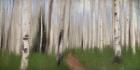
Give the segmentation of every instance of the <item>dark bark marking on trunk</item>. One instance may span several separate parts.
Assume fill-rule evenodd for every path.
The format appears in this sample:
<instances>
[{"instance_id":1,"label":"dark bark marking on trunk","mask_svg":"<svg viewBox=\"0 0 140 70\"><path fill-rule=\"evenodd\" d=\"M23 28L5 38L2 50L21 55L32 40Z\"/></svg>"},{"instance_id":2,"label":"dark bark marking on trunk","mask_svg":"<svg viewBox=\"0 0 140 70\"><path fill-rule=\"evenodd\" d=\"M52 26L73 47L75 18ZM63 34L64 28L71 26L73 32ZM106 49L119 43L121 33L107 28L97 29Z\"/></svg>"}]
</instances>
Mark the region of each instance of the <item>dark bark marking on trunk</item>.
<instances>
[{"instance_id":1,"label":"dark bark marking on trunk","mask_svg":"<svg viewBox=\"0 0 140 70\"><path fill-rule=\"evenodd\" d=\"M26 36L22 39L24 40L28 40L29 39L29 35L24 35Z\"/></svg>"}]
</instances>

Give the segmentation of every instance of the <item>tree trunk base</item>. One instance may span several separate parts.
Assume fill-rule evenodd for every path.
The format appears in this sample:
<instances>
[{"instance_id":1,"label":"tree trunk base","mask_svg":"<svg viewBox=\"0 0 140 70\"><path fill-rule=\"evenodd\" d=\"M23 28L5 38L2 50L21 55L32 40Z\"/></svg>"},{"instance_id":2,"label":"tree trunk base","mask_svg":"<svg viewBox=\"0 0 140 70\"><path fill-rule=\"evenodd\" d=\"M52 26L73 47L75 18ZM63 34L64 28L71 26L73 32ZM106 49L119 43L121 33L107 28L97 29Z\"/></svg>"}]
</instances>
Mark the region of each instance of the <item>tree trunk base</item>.
<instances>
[{"instance_id":1,"label":"tree trunk base","mask_svg":"<svg viewBox=\"0 0 140 70\"><path fill-rule=\"evenodd\" d=\"M122 58L119 56L115 56L113 59L113 63L117 63L118 64L122 63Z\"/></svg>"},{"instance_id":2,"label":"tree trunk base","mask_svg":"<svg viewBox=\"0 0 140 70\"><path fill-rule=\"evenodd\" d=\"M62 54L58 54L56 57L57 66L59 66L63 60L63 55Z\"/></svg>"}]
</instances>

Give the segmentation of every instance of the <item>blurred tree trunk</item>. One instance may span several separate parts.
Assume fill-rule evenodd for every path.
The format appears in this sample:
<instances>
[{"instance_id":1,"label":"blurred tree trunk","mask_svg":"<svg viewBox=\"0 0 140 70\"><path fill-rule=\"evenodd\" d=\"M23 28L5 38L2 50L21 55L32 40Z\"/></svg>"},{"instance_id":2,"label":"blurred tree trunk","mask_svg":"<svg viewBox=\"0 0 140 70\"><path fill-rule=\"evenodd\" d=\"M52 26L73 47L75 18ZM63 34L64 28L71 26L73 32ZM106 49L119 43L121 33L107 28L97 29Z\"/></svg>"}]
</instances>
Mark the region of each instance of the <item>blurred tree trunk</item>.
<instances>
[{"instance_id":1,"label":"blurred tree trunk","mask_svg":"<svg viewBox=\"0 0 140 70\"><path fill-rule=\"evenodd\" d=\"M124 19L125 23L124 21L125 25L124 27L125 29L125 42L126 50L128 50L129 44L129 33L130 19L130 0L124 0L124 6L126 9L126 11L124 13Z\"/></svg>"},{"instance_id":2,"label":"blurred tree trunk","mask_svg":"<svg viewBox=\"0 0 140 70\"><path fill-rule=\"evenodd\" d=\"M9 34L10 32L9 36L10 35L8 39L8 45L9 51L14 52L17 54L20 54L21 44L21 13L22 15L21 10L21 0L17 0L13 1L14 3L12 13L12 20L11 18L12 23L10 25Z\"/></svg>"},{"instance_id":3,"label":"blurred tree trunk","mask_svg":"<svg viewBox=\"0 0 140 70\"><path fill-rule=\"evenodd\" d=\"M138 46L140 49L140 30L139 32L140 29L139 24L140 26L139 21L140 23L140 16L138 16L138 36L137 40L138 38ZM140 0L138 0L138 15L140 14Z\"/></svg>"},{"instance_id":4,"label":"blurred tree trunk","mask_svg":"<svg viewBox=\"0 0 140 70\"><path fill-rule=\"evenodd\" d=\"M70 3L71 5L71 0L66 0L66 4L67 4L65 11L65 15L64 26L64 45L67 49L68 47L68 41L69 43L68 38L68 34L69 30L68 32L70 21L70 5L71 7Z\"/></svg>"},{"instance_id":5,"label":"blurred tree trunk","mask_svg":"<svg viewBox=\"0 0 140 70\"><path fill-rule=\"evenodd\" d=\"M120 34L121 38L120 37L121 41L120 39L121 43L122 48L124 45L124 38L125 30L124 32L125 28L124 15L125 17L124 13L125 14L124 10L125 12L124 4L124 0L121 0L120 3L120 18L119 16L120 22L120 30L121 28L120 32L121 36Z\"/></svg>"},{"instance_id":6,"label":"blurred tree trunk","mask_svg":"<svg viewBox=\"0 0 140 70\"><path fill-rule=\"evenodd\" d=\"M11 25L10 21L11 23L12 13L12 8L13 10L12 6L13 4L12 5L12 0L4 0L4 17L2 18L4 18L3 22L4 20L3 27L3 45L2 46L5 51L8 47L7 48L8 44L9 30L9 29L11 26L9 25Z\"/></svg>"},{"instance_id":7,"label":"blurred tree trunk","mask_svg":"<svg viewBox=\"0 0 140 70\"><path fill-rule=\"evenodd\" d=\"M1 44L2 40L1 41L2 37L2 23L3 13L2 15L3 11L3 4L2 0L0 0L0 50L2 48Z\"/></svg>"},{"instance_id":8,"label":"blurred tree trunk","mask_svg":"<svg viewBox=\"0 0 140 70\"><path fill-rule=\"evenodd\" d=\"M52 14L53 2L55 0L49 0L48 3L48 13L47 18L48 16L47 20L48 18L47 24L48 28L47 33L47 37L46 48L46 52L48 49L49 53L52 51L52 47L50 47L50 43L51 31L51 26L52 22L51 24Z\"/></svg>"},{"instance_id":9,"label":"blurred tree trunk","mask_svg":"<svg viewBox=\"0 0 140 70\"><path fill-rule=\"evenodd\" d=\"M91 26L92 27L91 30L92 30L91 35L91 42L92 40L91 45L93 49L95 46L95 42L96 38L95 40L96 36L95 32L96 33L95 31L95 26L96 28L95 23L96 25L95 18L95 14L96 16L95 11L95 5L96 7L95 2L95 0L94 1L92 0L91 0L90 5L91 3L91 16L92 14L91 19L91 23L92 21Z\"/></svg>"},{"instance_id":10,"label":"blurred tree trunk","mask_svg":"<svg viewBox=\"0 0 140 70\"><path fill-rule=\"evenodd\" d=\"M63 52L65 47L64 44L64 27L65 21L65 17L66 13L65 15L66 11L66 0L60 0L60 6L61 4L60 9L61 11L60 12L61 14L60 15L61 19L59 25L59 35L57 36L61 35L61 31L62 32L62 36L61 43L58 49L60 51L58 52L62 54L62 52Z\"/></svg>"},{"instance_id":11,"label":"blurred tree trunk","mask_svg":"<svg viewBox=\"0 0 140 70\"><path fill-rule=\"evenodd\" d=\"M83 49L85 50L87 47L87 24L84 22L86 22L85 18L86 20L85 14L86 16L85 11L85 0L83 0L83 19L84 17L83 22Z\"/></svg>"},{"instance_id":12,"label":"blurred tree trunk","mask_svg":"<svg viewBox=\"0 0 140 70\"><path fill-rule=\"evenodd\" d=\"M42 48L43 36L43 0L41 0L41 4L40 13L40 34L41 32L40 37L40 42L39 51L42 52Z\"/></svg>"},{"instance_id":13,"label":"blurred tree trunk","mask_svg":"<svg viewBox=\"0 0 140 70\"><path fill-rule=\"evenodd\" d=\"M99 22L98 18L99 14L99 0L95 0L95 11L96 15L95 13L96 23L96 33L95 31L96 35L96 45L98 49L99 47L99 33L98 24L99 26L98 22Z\"/></svg>"},{"instance_id":14,"label":"blurred tree trunk","mask_svg":"<svg viewBox=\"0 0 140 70\"><path fill-rule=\"evenodd\" d=\"M22 26L25 20L27 24L30 20L29 32L27 36L31 38L27 41L29 41L30 47L35 46L33 49L35 48L36 51L40 51L40 52L44 49L47 52L52 53L53 49L58 50L65 50L66 47L70 46L70 48L79 48L80 44L84 49L90 49L90 48L95 46L102 50L104 46L109 45L113 42L110 40L114 38L113 43L116 57L121 55L121 49L120 47L126 46L127 50L130 42L130 45L134 54L136 53L136 46L140 44L139 36L140 32L138 29L139 16L138 12L139 0L133 0L135 1L129 0L77 0L30 0L34 7L30 6L29 14L31 12L33 12L32 16L31 16L27 18L31 18L27 20L24 18L30 15L24 15L23 11L25 7L26 6L22 7L22 3L25 1L19 0L0 0L0 47L5 50L9 49L8 50L17 54L21 54L22 37L24 37L22 32L27 32L22 29ZM64 41L63 46L65 47L58 48L58 38L61 31L62 30L64 30ZM46 30L46 46L43 48L43 46L45 30ZM113 2L113 21L112 21L112 16L111 12L112 7L111 5ZM111 26L113 26L113 30L111 33ZM27 12L24 13L27 14ZM44 24L45 21L45 26Z\"/></svg>"},{"instance_id":15,"label":"blurred tree trunk","mask_svg":"<svg viewBox=\"0 0 140 70\"><path fill-rule=\"evenodd\" d=\"M85 21L86 27L87 31L86 29L87 35L86 39L87 37L87 49L90 49L91 47L91 15L92 17L91 12L90 0L85 0Z\"/></svg>"},{"instance_id":16,"label":"blurred tree trunk","mask_svg":"<svg viewBox=\"0 0 140 70\"><path fill-rule=\"evenodd\" d=\"M41 17L40 19L41 13L40 15L41 4L42 0L32 0L33 7L32 8L32 22L30 26L31 31L30 35L31 33L30 41L31 39L30 45L30 49L34 48L32 49L35 51L39 51L40 42L39 38L40 39L39 35L40 37L40 31L39 27L40 29L39 25L40 27Z\"/></svg>"},{"instance_id":17,"label":"blurred tree trunk","mask_svg":"<svg viewBox=\"0 0 140 70\"><path fill-rule=\"evenodd\" d=\"M30 31L31 17L31 13L32 15L31 10L32 7L31 0L23 0L22 3L22 37L23 41L22 39L23 44L22 53L21 63L20 70L27 70L28 64L29 54L30 50L29 52L30 48L29 50L30 46L29 42L30 38Z\"/></svg>"},{"instance_id":18,"label":"blurred tree trunk","mask_svg":"<svg viewBox=\"0 0 140 70\"><path fill-rule=\"evenodd\" d=\"M104 40L105 33L104 35L105 29L105 24L104 26L105 22L105 17L104 19L105 15L106 12L105 11L105 7L104 3L105 5L105 0L101 0L99 4L100 4L100 8L99 19L99 23L100 27L99 25L100 30L99 28L100 32L100 50L103 51L103 49L105 38ZM103 11L104 11L104 12L103 13Z\"/></svg>"},{"instance_id":19,"label":"blurred tree trunk","mask_svg":"<svg viewBox=\"0 0 140 70\"><path fill-rule=\"evenodd\" d=\"M14 47L16 54L20 54L21 52L21 45L22 39L22 35L21 31L22 33L21 29L22 21L21 22L22 18L21 19L22 15L22 5L20 4L22 4L21 0L16 0L15 2L17 3L16 7L17 7L15 11L15 37L16 35L15 40L16 40L15 43L15 49ZM10 46L10 45L9 44L9 46Z\"/></svg>"},{"instance_id":20,"label":"blurred tree trunk","mask_svg":"<svg viewBox=\"0 0 140 70\"><path fill-rule=\"evenodd\" d=\"M106 13L107 5L106 7L107 0L104 0L100 2L102 3L101 6L102 11L105 11L103 12L102 13L102 22L103 20L102 24L102 28L103 26L102 31L103 33L102 34L103 40L102 38L103 44L103 49L107 44L108 38L107 33L108 35L107 26L107 20Z\"/></svg>"},{"instance_id":21,"label":"blurred tree trunk","mask_svg":"<svg viewBox=\"0 0 140 70\"><path fill-rule=\"evenodd\" d=\"M131 1L132 5L131 4L132 8L131 11L132 9L132 20L130 26L130 41L132 49L133 54L136 54L136 47L135 49L136 45L136 31L135 33L136 29L137 20L136 7L136 3L135 2L137 1Z\"/></svg>"},{"instance_id":22,"label":"blurred tree trunk","mask_svg":"<svg viewBox=\"0 0 140 70\"><path fill-rule=\"evenodd\" d=\"M119 57L119 60L122 54L121 51L120 38L120 25L119 21L120 11L120 0L113 0L113 23L112 21L113 25L113 46L115 53L115 60L117 58L118 59Z\"/></svg>"}]
</instances>

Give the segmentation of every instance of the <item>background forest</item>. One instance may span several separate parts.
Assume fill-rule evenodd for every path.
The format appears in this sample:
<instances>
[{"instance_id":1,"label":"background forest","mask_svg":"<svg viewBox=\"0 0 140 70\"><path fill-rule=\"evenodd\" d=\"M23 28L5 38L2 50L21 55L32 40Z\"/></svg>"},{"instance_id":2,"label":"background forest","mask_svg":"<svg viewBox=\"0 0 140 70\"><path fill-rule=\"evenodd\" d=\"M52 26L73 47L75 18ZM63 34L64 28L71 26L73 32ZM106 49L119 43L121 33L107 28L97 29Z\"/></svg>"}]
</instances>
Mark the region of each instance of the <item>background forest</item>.
<instances>
[{"instance_id":1,"label":"background forest","mask_svg":"<svg viewBox=\"0 0 140 70\"><path fill-rule=\"evenodd\" d=\"M14 70L18 69L23 70L54 70L58 69L63 70L61 69L68 70L66 69L75 70L110 70L114 69L119 70L139 70L140 68L138 65L140 64L139 57L140 59L140 49L139 51L140 43L140 0L0 0L0 70L10 70L10 69ZM79 63L77 66L78 69L71 69L69 62L74 57L75 62ZM64 60L62 60L62 64L58 68L55 62L62 55L64 56ZM116 64L111 64L114 60Z\"/></svg>"}]
</instances>

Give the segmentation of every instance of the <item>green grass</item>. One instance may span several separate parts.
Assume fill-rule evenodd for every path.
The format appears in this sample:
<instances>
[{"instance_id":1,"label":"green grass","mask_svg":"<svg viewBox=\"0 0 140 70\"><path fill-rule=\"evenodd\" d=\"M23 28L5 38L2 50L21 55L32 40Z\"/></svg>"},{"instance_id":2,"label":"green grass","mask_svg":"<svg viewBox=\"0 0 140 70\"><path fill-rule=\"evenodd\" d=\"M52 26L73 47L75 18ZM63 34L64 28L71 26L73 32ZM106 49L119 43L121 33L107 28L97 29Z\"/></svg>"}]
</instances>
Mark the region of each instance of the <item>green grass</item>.
<instances>
[{"instance_id":1,"label":"green grass","mask_svg":"<svg viewBox=\"0 0 140 70\"><path fill-rule=\"evenodd\" d=\"M7 52L3 52L3 54L1 50L0 52L0 70L19 70L20 64L20 57L13 54L12 53L10 54Z\"/></svg>"},{"instance_id":2,"label":"green grass","mask_svg":"<svg viewBox=\"0 0 140 70\"><path fill-rule=\"evenodd\" d=\"M113 50L108 48L106 48L102 51L104 52L99 52L99 50L95 49L93 51L93 49L82 51L84 50L79 49L71 50L66 50L68 51L63 54L65 55L66 57L68 52L73 52L75 56L79 61L84 66L86 70L140 70L140 49L137 49L137 51L136 55L133 55L130 49L127 51L123 51L122 63L121 64L117 64L113 63L113 59L114 55L113 54ZM54 55L50 55L48 56L44 54L38 53L31 53L29 57L29 63L28 70L68 70L68 67L66 63L65 64L65 60L63 60L62 64L58 67L56 64L55 56ZM2 54L0 50L0 70L19 70L20 64L20 56L17 56L11 53L10 55L8 52L3 52Z\"/></svg>"},{"instance_id":3,"label":"green grass","mask_svg":"<svg viewBox=\"0 0 140 70\"><path fill-rule=\"evenodd\" d=\"M114 59L113 50L111 49L107 49L109 48L103 50L105 51L102 52L98 52L100 51L96 49L94 50L85 50L83 53L83 51L79 49L75 50L75 51L74 53L77 58L84 66L86 70L140 70L140 50L137 50L137 54L136 55L132 55L131 51L130 53L131 50L127 51L123 51L122 63L120 64L113 63L113 57Z\"/></svg>"},{"instance_id":4,"label":"green grass","mask_svg":"<svg viewBox=\"0 0 140 70\"><path fill-rule=\"evenodd\" d=\"M64 61L61 63L59 67L56 65L56 63L55 56L51 55L53 56L48 56L44 54L36 53L32 53L29 57L29 63L28 70L68 70L68 68ZM9 54L8 52L3 52L3 54L0 50L0 70L19 70L20 68L20 60L21 60L20 56L17 56L13 54Z\"/></svg>"},{"instance_id":5,"label":"green grass","mask_svg":"<svg viewBox=\"0 0 140 70\"><path fill-rule=\"evenodd\" d=\"M29 61L29 66L28 70L68 70L68 68L65 62L64 63L64 59L59 67L58 65L57 67L55 56L53 55L46 56L45 54L36 53L32 53L34 54L31 54L29 58L30 58Z\"/></svg>"}]
</instances>

